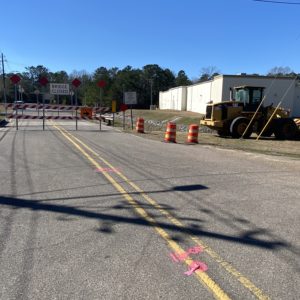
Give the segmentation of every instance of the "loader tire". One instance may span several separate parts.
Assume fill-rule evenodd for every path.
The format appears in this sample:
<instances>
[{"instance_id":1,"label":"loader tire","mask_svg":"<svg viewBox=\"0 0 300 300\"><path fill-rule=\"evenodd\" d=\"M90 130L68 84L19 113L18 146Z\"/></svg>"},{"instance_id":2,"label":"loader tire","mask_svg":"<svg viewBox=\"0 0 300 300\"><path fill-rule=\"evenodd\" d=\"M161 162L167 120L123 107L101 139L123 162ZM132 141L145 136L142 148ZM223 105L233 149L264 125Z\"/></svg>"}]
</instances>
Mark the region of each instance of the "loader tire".
<instances>
[{"instance_id":1,"label":"loader tire","mask_svg":"<svg viewBox=\"0 0 300 300\"><path fill-rule=\"evenodd\" d=\"M274 129L273 128L269 126L270 127L268 127L262 132L261 136L264 137L271 137L274 132Z\"/></svg>"},{"instance_id":2,"label":"loader tire","mask_svg":"<svg viewBox=\"0 0 300 300\"><path fill-rule=\"evenodd\" d=\"M217 130L217 134L221 137L225 137L230 136L230 135L229 131L224 129L219 129L221 130Z\"/></svg>"},{"instance_id":3,"label":"loader tire","mask_svg":"<svg viewBox=\"0 0 300 300\"><path fill-rule=\"evenodd\" d=\"M285 139L290 140L296 138L298 131L297 125L295 123L292 119L279 119L277 120L276 121L275 128L274 132L276 139L285 140Z\"/></svg>"},{"instance_id":4,"label":"loader tire","mask_svg":"<svg viewBox=\"0 0 300 300\"><path fill-rule=\"evenodd\" d=\"M232 121L230 128L230 133L233 138L241 138L242 136L245 138L249 138L251 135L253 131L253 130L252 126L250 126L245 134L244 133L244 132L246 129L250 121L249 119L242 117L238 117ZM243 135L244 134L244 137Z\"/></svg>"}]
</instances>

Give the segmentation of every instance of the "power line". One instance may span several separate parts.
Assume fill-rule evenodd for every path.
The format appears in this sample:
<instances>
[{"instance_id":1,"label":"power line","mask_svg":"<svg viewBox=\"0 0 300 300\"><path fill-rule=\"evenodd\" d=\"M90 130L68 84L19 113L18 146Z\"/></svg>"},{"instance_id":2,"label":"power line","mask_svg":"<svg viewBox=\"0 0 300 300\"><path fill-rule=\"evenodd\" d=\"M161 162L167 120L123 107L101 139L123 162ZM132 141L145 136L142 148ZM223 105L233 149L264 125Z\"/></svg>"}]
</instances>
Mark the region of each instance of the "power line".
<instances>
[{"instance_id":1,"label":"power line","mask_svg":"<svg viewBox=\"0 0 300 300\"><path fill-rule=\"evenodd\" d=\"M17 70L14 70L11 66L9 62L6 57L6 56L3 57L5 58L4 61L9 72L10 73L21 73Z\"/></svg>"},{"instance_id":2,"label":"power line","mask_svg":"<svg viewBox=\"0 0 300 300\"><path fill-rule=\"evenodd\" d=\"M21 66L25 66L25 67L28 65L19 62L15 62L10 60L8 61L7 59L7 62L12 63L10 64Z\"/></svg>"},{"instance_id":3,"label":"power line","mask_svg":"<svg viewBox=\"0 0 300 300\"><path fill-rule=\"evenodd\" d=\"M6 56L4 61L6 64L7 69L11 72L13 72L13 71L9 63L8 64L8 60L6 58Z\"/></svg>"},{"instance_id":4,"label":"power line","mask_svg":"<svg viewBox=\"0 0 300 300\"><path fill-rule=\"evenodd\" d=\"M265 0L254 0L252 1L259 2L263 2L277 4L281 4L296 5L300 5L300 2L293 2L281 1Z\"/></svg>"}]
</instances>

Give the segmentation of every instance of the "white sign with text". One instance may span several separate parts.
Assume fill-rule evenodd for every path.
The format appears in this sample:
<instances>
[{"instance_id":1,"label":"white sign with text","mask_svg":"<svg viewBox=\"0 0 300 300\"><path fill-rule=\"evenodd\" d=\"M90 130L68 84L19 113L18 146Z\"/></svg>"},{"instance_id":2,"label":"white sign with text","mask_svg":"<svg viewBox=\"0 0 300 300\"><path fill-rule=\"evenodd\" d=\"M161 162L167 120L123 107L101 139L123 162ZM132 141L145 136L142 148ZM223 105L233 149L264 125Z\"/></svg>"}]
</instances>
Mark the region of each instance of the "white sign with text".
<instances>
[{"instance_id":1,"label":"white sign with text","mask_svg":"<svg viewBox=\"0 0 300 300\"><path fill-rule=\"evenodd\" d=\"M127 104L131 104L129 105L136 104L137 104L137 93L135 92L125 92L124 95L124 103Z\"/></svg>"},{"instance_id":2,"label":"white sign with text","mask_svg":"<svg viewBox=\"0 0 300 300\"><path fill-rule=\"evenodd\" d=\"M69 95L70 93L69 84L50 83L50 94L55 95Z\"/></svg>"}]
</instances>

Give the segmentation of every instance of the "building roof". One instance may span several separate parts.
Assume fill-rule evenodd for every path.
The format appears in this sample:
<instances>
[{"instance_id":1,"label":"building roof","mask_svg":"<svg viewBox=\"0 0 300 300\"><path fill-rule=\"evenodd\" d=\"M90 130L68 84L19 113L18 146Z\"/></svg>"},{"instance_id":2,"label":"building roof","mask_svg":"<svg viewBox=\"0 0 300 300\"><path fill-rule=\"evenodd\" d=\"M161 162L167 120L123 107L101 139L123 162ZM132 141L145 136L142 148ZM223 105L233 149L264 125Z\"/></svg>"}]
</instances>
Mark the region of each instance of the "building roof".
<instances>
[{"instance_id":1,"label":"building roof","mask_svg":"<svg viewBox=\"0 0 300 300\"><path fill-rule=\"evenodd\" d=\"M248 78L265 79L278 79L291 80L295 80L295 78L294 77L286 76L275 76L277 75L272 76L256 75L252 75L241 73L243 74L237 75L231 75L223 74L215 76L214 75L214 80L216 77L216 79L220 77L224 77L239 78Z\"/></svg>"},{"instance_id":2,"label":"building roof","mask_svg":"<svg viewBox=\"0 0 300 300\"><path fill-rule=\"evenodd\" d=\"M248 74L244 73L239 74L241 75L234 75L222 74L214 76L212 79L204 81L193 83L191 85L174 87L162 92L167 92L174 89L181 88L187 88L203 84L212 83L214 80L224 78L237 78L235 79L242 78L262 79L282 80L294 80L297 78L286 76L275 76L253 75ZM300 84L300 80L298 79L296 80L297 84Z\"/></svg>"}]
</instances>

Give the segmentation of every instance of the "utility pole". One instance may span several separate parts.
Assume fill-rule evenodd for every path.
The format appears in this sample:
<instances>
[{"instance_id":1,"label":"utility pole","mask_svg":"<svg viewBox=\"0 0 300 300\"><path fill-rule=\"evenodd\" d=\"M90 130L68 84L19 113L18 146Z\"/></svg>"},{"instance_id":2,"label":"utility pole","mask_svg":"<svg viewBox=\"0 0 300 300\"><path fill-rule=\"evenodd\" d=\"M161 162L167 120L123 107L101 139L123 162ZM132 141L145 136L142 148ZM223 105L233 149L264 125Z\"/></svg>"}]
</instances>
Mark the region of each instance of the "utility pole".
<instances>
[{"instance_id":1,"label":"utility pole","mask_svg":"<svg viewBox=\"0 0 300 300\"><path fill-rule=\"evenodd\" d=\"M150 81L150 104L151 102L150 107L150 111L152 109L153 101L153 92L152 94L153 86L153 79L148 80Z\"/></svg>"},{"instance_id":2,"label":"utility pole","mask_svg":"<svg viewBox=\"0 0 300 300\"><path fill-rule=\"evenodd\" d=\"M7 105L6 90L5 75L4 64L3 53L1 54L2 66L2 70L3 86L4 97L5 109L5 116L7 116L7 110L6 103Z\"/></svg>"}]
</instances>

